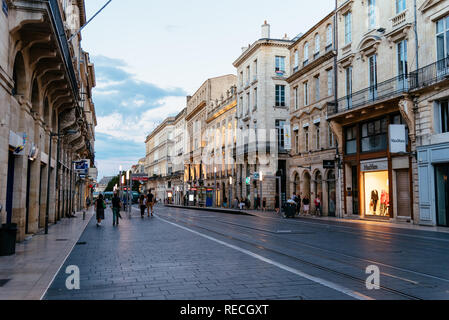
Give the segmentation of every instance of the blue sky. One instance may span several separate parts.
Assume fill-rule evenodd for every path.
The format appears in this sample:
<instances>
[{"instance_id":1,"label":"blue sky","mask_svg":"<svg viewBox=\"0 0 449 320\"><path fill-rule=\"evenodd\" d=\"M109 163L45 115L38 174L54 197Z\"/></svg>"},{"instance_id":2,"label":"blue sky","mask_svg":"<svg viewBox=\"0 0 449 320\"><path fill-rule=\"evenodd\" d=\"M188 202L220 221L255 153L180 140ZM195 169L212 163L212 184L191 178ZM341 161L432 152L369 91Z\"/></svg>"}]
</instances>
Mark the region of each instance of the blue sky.
<instances>
[{"instance_id":1,"label":"blue sky","mask_svg":"<svg viewBox=\"0 0 449 320\"><path fill-rule=\"evenodd\" d=\"M120 165L127 169L145 155L144 141L147 134L168 116L176 114L185 107L185 96L194 92L208 78L236 72L231 63L241 54L241 48L260 38L260 27L266 19L271 25L271 35L275 38L282 38L286 32L290 39L311 27L333 9L334 0L315 0L311 6L307 1L295 0L271 1L266 0L228 1L194 0L184 1L113 0L111 4L83 30L83 49L89 52L96 69L97 87L93 90L98 123L96 130L96 157L100 177L116 174ZM87 17L91 17L107 0L90 0L86 2Z\"/></svg>"}]
</instances>

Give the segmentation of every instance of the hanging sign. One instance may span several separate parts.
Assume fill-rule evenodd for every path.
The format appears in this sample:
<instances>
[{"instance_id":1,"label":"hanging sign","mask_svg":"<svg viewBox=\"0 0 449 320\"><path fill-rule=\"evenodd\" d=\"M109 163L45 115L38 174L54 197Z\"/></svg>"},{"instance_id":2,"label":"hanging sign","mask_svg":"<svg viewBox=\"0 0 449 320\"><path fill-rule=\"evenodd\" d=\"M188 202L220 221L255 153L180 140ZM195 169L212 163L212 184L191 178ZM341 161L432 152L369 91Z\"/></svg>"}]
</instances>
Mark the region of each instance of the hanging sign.
<instances>
[{"instance_id":1,"label":"hanging sign","mask_svg":"<svg viewBox=\"0 0 449 320\"><path fill-rule=\"evenodd\" d=\"M406 142L407 144L406 137L406 126L404 125L390 125L389 128L389 137L390 153L405 153L406 151Z\"/></svg>"}]
</instances>

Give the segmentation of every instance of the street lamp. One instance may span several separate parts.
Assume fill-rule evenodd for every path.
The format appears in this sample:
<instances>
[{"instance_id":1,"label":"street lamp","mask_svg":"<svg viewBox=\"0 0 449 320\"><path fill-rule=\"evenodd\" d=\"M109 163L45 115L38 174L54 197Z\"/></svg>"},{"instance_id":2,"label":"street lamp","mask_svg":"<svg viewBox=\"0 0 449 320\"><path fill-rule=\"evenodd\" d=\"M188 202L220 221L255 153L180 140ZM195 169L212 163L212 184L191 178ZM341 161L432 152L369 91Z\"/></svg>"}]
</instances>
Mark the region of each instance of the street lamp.
<instances>
[{"instance_id":1,"label":"street lamp","mask_svg":"<svg viewBox=\"0 0 449 320\"><path fill-rule=\"evenodd\" d=\"M218 168L214 167L214 198L213 196L214 207L217 207L216 200L216 191L217 193L216 178L217 169Z\"/></svg>"},{"instance_id":2,"label":"street lamp","mask_svg":"<svg viewBox=\"0 0 449 320\"><path fill-rule=\"evenodd\" d=\"M229 178L229 185L230 183L229 190L229 208L232 208L232 192L233 178L231 175Z\"/></svg>"},{"instance_id":3,"label":"street lamp","mask_svg":"<svg viewBox=\"0 0 449 320\"><path fill-rule=\"evenodd\" d=\"M49 151L48 160L48 164L47 185L46 209L45 224L45 233L47 236L48 232L49 216L50 190L51 168L52 143L53 137L58 137L77 134L79 132L76 130L68 130L63 134L50 132ZM56 162L55 166L56 168L58 164Z\"/></svg>"},{"instance_id":4,"label":"street lamp","mask_svg":"<svg viewBox=\"0 0 449 320\"><path fill-rule=\"evenodd\" d=\"M260 171L259 180L260 178L260 204L263 209L263 173L264 172Z\"/></svg>"}]
</instances>

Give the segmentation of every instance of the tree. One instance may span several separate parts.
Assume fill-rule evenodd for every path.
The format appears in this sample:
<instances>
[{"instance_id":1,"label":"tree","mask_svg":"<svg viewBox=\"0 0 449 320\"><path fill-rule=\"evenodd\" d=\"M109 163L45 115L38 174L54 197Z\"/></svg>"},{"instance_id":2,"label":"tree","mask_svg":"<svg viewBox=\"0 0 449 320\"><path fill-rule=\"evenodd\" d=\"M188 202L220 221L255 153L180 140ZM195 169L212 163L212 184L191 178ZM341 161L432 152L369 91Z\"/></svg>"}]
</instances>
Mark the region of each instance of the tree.
<instances>
[{"instance_id":1,"label":"tree","mask_svg":"<svg viewBox=\"0 0 449 320\"><path fill-rule=\"evenodd\" d=\"M105 192L113 192L114 190L115 185L118 185L119 183L119 177L117 176L118 177L114 177L109 183L106 189L105 188Z\"/></svg>"}]
</instances>

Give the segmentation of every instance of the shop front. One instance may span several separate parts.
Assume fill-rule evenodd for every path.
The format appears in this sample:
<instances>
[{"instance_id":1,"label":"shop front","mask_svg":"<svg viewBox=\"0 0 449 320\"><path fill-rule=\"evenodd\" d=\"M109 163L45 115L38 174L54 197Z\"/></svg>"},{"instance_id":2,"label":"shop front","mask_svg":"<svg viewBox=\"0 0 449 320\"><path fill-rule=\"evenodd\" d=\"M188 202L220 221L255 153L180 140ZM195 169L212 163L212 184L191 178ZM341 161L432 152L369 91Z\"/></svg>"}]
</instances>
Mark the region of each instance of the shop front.
<instances>
[{"instance_id":1,"label":"shop front","mask_svg":"<svg viewBox=\"0 0 449 320\"><path fill-rule=\"evenodd\" d=\"M388 159L380 159L361 162L361 174L360 179L361 183L360 202L362 206L361 211L367 217L390 217L390 186L388 164Z\"/></svg>"}]
</instances>

